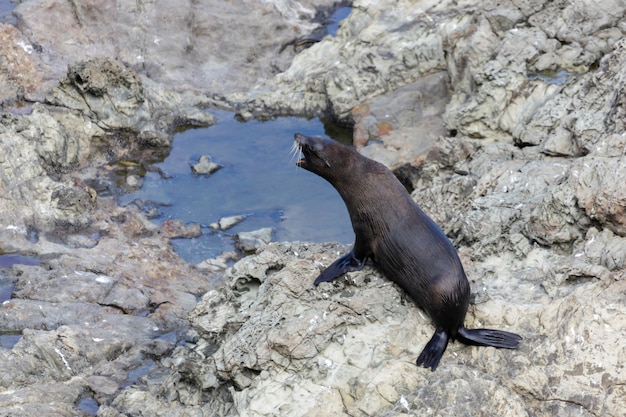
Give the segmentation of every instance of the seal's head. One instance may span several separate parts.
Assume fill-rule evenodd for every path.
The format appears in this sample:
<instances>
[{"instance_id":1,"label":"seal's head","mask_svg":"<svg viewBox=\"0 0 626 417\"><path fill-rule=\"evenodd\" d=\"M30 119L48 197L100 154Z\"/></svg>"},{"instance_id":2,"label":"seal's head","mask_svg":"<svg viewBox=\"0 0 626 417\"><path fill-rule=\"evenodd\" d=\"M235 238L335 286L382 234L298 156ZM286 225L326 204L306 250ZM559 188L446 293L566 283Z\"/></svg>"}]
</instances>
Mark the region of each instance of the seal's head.
<instances>
[{"instance_id":1,"label":"seal's head","mask_svg":"<svg viewBox=\"0 0 626 417\"><path fill-rule=\"evenodd\" d=\"M307 136L299 133L295 133L294 138L295 142L303 157L296 162L296 165L302 168L317 174L324 170L330 169L335 161L331 161L332 156L328 149L332 145L332 141L320 136Z\"/></svg>"},{"instance_id":2,"label":"seal's head","mask_svg":"<svg viewBox=\"0 0 626 417\"><path fill-rule=\"evenodd\" d=\"M295 133L294 137L296 145L303 156L296 163L296 165L322 177L333 183L334 178L338 173L347 171L353 163L352 159L361 157L354 150L338 142L319 136L307 136L299 133Z\"/></svg>"}]
</instances>

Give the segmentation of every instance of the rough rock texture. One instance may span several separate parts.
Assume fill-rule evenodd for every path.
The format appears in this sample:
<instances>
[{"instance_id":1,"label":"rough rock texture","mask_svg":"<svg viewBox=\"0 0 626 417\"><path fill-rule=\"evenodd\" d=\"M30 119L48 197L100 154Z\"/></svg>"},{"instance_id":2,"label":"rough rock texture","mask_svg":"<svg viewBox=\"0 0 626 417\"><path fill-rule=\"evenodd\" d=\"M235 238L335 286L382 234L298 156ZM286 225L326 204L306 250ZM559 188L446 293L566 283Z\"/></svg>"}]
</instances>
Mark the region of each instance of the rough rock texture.
<instances>
[{"instance_id":1,"label":"rough rock texture","mask_svg":"<svg viewBox=\"0 0 626 417\"><path fill-rule=\"evenodd\" d=\"M0 251L35 255L41 264L2 270L0 290L12 296L0 306L0 333L23 335L12 349L0 348L0 409L12 416L97 414L86 405L96 403L98 416L325 416L330 415L621 416L626 408L626 347L622 330L626 325L626 145L624 104L626 71L625 5L618 1L357 1L336 35L301 49L294 46L319 26L313 17L326 14L335 1L118 2L27 0L16 6L17 25L0 24ZM200 109L207 105L238 109L243 117L325 113L354 126L354 141L363 153L389 164L425 211L437 221L456 245L472 284L473 298L466 325L511 329L526 338L517 352L451 344L435 374L413 364L434 328L403 293L371 267L315 289L311 284L318 273L348 247L285 243L265 245L224 273L221 284L208 274L181 261L168 244L168 236L177 236L186 225L160 230L133 207L116 207L110 174L119 164L138 174L157 156L166 155L172 133L178 125L206 126L213 121ZM227 255L201 266L204 271L225 269ZM140 187L139 180L123 186Z\"/></svg>"},{"instance_id":2,"label":"rough rock texture","mask_svg":"<svg viewBox=\"0 0 626 417\"><path fill-rule=\"evenodd\" d=\"M313 1L269 0L253 4L243 0L224 2L138 2L127 0L82 1L62 2L51 0L27 0L19 3L14 12L18 17L17 27L27 36L26 45L31 46L36 64L50 78L60 78L67 65L90 58L105 56L115 58L151 79L182 90L196 89L218 93L228 92L249 86L280 71L289 61L294 49L283 47L314 30L319 24L313 21L318 9L328 9L338 2L334 0ZM51 20L63 30L52 31L48 28Z\"/></svg>"},{"instance_id":3,"label":"rough rock texture","mask_svg":"<svg viewBox=\"0 0 626 417\"><path fill-rule=\"evenodd\" d=\"M28 222L27 227L49 230L57 226L80 228L90 225L95 202L95 191L76 177L63 178L62 174L92 165L100 165L116 159L131 158L147 148L161 148L169 146L174 128L179 125L211 125L213 117L184 102L180 94L160 88L148 81L143 83L135 73L116 61L101 58L78 63L68 68L67 75L45 100L45 104L34 102L28 115L1 114L0 130L3 138L2 146L0 186L7 191L0 198L6 202L2 221L7 225ZM13 201L28 201L28 206L14 205Z\"/></svg>"},{"instance_id":4,"label":"rough rock texture","mask_svg":"<svg viewBox=\"0 0 626 417\"><path fill-rule=\"evenodd\" d=\"M138 214L109 205L106 218L94 218L93 232L99 234L94 243L80 247L52 243L43 239L27 247L43 258L39 266L15 266L2 274L15 284L12 299L3 303L0 309L0 332L21 332L22 337L11 350L1 349L0 356L3 372L0 382L0 403L3 411L12 410L10 415L25 416L34 414L68 416L77 415L76 404L85 396L93 398L99 403L109 403L119 390L146 373L155 358L169 353L183 336L187 327L186 317L195 305L197 296L207 290L211 284L206 277L182 261L152 227L144 225ZM17 229L12 234L3 230L3 242L11 238L15 246L24 245L22 233ZM133 245L126 240L133 235Z\"/></svg>"},{"instance_id":5,"label":"rough rock texture","mask_svg":"<svg viewBox=\"0 0 626 417\"><path fill-rule=\"evenodd\" d=\"M626 185L622 103L625 61L622 20L625 6L616 3L601 11L593 2L553 3L545 7L543 2L450 5L421 2L410 10L404 2L389 4L360 1L335 38L328 38L298 55L291 67L243 100L252 114L270 109L288 112L329 111L340 118L355 121L355 145L393 167L415 198L456 243L473 285L474 303L467 318L468 325L510 328L526 337L518 352L453 345L434 375L412 367L433 328L395 287L370 268L314 290L311 282L339 253L298 244L272 245L235 265L224 277L226 288L208 293L192 315L201 342L173 355L182 361L173 367L182 391L189 393L189 378L227 415L555 415L620 415L626 406L622 363L626 350L619 330L626 319L624 284L626 255L623 222ZM424 108L437 123L420 135L426 119ZM430 87L431 97L420 98L420 81Z\"/></svg>"},{"instance_id":6,"label":"rough rock texture","mask_svg":"<svg viewBox=\"0 0 626 417\"><path fill-rule=\"evenodd\" d=\"M296 55L290 67L266 83L259 86L249 93L228 95L227 100L241 105L252 114L278 111L289 114L307 114L328 112L340 119L346 119L353 108L361 104L366 100L418 80L422 76L445 69L445 56L441 36L430 15L423 13L434 5L429 2L412 3L406 0L391 5L384 2L356 1L349 17L340 27L335 38L327 37L320 42Z\"/></svg>"},{"instance_id":7,"label":"rough rock texture","mask_svg":"<svg viewBox=\"0 0 626 417\"><path fill-rule=\"evenodd\" d=\"M561 261L562 270L534 272L553 256L547 249L534 248L524 260L508 256L506 266L495 256L475 265L468 261L477 300L465 320L469 326L496 327L518 331L526 337L520 350L513 351L450 345L436 373L418 369L413 362L434 331L429 321L401 290L370 267L314 289L311 283L320 271L348 247L295 244L271 244L257 254L239 261L224 277L224 287L206 294L191 316L201 340L177 350L170 359L174 377L163 393L152 390L147 396L166 410L166 399L177 398L183 405L200 410L221 410L228 415L373 415L390 416L436 412L442 415L572 415L620 415L624 380L621 369L626 347L619 330L626 322L626 314L621 306L624 302L624 274L603 269L594 277L589 271L579 275L589 258L585 255L577 261L579 269L571 268L572 258ZM592 231L585 246L603 247L615 243L613 234ZM542 288L546 279L558 279L558 291L551 295ZM131 390L113 404L127 411L124 400L135 393ZM617 256L624 262L624 251Z\"/></svg>"}]
</instances>

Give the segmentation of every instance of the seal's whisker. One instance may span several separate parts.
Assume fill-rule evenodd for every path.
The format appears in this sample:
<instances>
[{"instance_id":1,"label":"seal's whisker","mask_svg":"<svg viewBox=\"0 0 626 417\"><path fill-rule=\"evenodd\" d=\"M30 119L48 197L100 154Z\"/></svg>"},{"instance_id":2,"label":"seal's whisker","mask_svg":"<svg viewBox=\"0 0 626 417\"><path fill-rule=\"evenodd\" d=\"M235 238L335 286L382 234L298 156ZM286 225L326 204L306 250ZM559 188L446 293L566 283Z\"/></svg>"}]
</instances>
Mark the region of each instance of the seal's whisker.
<instances>
[{"instance_id":1,"label":"seal's whisker","mask_svg":"<svg viewBox=\"0 0 626 417\"><path fill-rule=\"evenodd\" d=\"M294 141L291 148L290 153L291 157L290 158L290 165L294 165L294 162L298 162L297 161L302 155L301 145Z\"/></svg>"}]
</instances>

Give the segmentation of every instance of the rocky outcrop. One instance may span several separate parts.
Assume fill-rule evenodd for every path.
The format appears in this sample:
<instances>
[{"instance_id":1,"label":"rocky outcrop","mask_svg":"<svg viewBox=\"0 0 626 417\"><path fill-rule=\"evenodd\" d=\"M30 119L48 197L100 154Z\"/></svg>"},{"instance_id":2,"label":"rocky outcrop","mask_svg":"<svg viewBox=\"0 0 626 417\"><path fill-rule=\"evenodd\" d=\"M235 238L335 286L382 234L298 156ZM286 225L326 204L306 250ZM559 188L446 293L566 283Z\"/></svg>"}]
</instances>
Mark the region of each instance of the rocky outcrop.
<instances>
[{"instance_id":1,"label":"rocky outcrop","mask_svg":"<svg viewBox=\"0 0 626 417\"><path fill-rule=\"evenodd\" d=\"M79 229L90 225L95 202L95 190L78 179L79 173L72 178L62 178L62 174L78 170L89 165L99 165L122 158L131 158L147 148L164 148L169 146L174 128L181 125L206 126L213 122L212 116L200 111L194 104L184 104L183 95L157 87L149 81L142 82L136 73L117 61L106 59L95 59L70 66L66 77L51 93L44 103L34 102L28 115L2 114L3 159L0 163L4 174L0 179L0 185L9 192L4 194L4 225L29 223L23 227L33 227L44 230L50 230L57 226ZM25 212L23 201L29 202Z\"/></svg>"},{"instance_id":2,"label":"rocky outcrop","mask_svg":"<svg viewBox=\"0 0 626 417\"><path fill-rule=\"evenodd\" d=\"M360 1L334 40L328 38L297 56L291 68L267 83L271 88L252 91L251 111L328 111L355 123L355 141L366 155L380 158L395 170L416 199L456 243L471 280L474 298L467 325L508 328L525 336L522 348L514 352L454 345L443 359L448 363L431 375L412 365L433 330L427 319L390 283L372 269L351 274L316 290L310 283L342 251L297 244L273 245L236 264L224 277L225 288L206 294L192 315L200 340L172 366L179 381L171 387L187 392L199 387L228 415L396 415L432 413L450 415L619 415L624 406L620 363L624 345L618 330L626 318L623 306L625 247L623 231L624 163L621 106L624 55L619 22L624 8L603 11L585 1L572 4L483 5L479 8L447 6L447 14L435 6L414 19L398 17L402 4L392 8ZM418 49L416 40L429 39L446 53L428 55L409 71L407 55ZM292 94L294 105L274 104L274 96ZM403 80L394 76L395 65L404 66ZM428 121L435 121L423 136L419 131ZM391 39L399 50L384 53ZM375 32L365 47L360 38ZM437 92L426 99L419 96L421 91ZM582 16L574 8L591 12ZM388 30L377 30L383 21Z\"/></svg>"},{"instance_id":3,"label":"rocky outcrop","mask_svg":"<svg viewBox=\"0 0 626 417\"><path fill-rule=\"evenodd\" d=\"M166 399L177 398L184 407L200 411L221 410L220 415L398 415L436 411L447 414L518 416L529 414L566 416L581 410L588 415L619 415L623 382L616 353L625 349L619 330L626 320L626 315L619 307L625 287L623 272L595 266L587 255L558 259L548 250L534 247L525 258L492 256L473 264L462 251L476 292L476 302L468 314L466 325L504 328L518 331L525 336L521 349L513 351L450 345L440 368L434 373L416 368L414 361L433 331L430 321L399 288L370 267L315 289L311 284L321 269L349 247L273 243L254 256L242 259L223 278L224 287L207 293L190 316L201 339L177 350L169 363L174 373L163 391L130 389L115 400L114 406L131 414L130 398L141 395L155 405L155 415L167 415L157 409L172 410ZM585 244L588 253L617 243L613 234L591 231ZM554 270L545 270L543 265L558 265Z\"/></svg>"},{"instance_id":4,"label":"rocky outcrop","mask_svg":"<svg viewBox=\"0 0 626 417\"><path fill-rule=\"evenodd\" d=\"M0 308L0 332L22 337L11 349L0 348L0 408L16 415L180 416L184 415L267 416L339 415L620 416L626 406L623 375L626 278L624 88L625 73L624 6L619 2L506 2L357 1L335 37L327 37L302 50L293 46L315 28L313 2L286 1L189 3L71 2L28 0L16 6L17 26L0 23L0 99L3 111L0 117L0 252L32 253L41 265L17 266L1 273L2 294L12 293ZM436 373L415 367L415 359L433 332L431 323L404 293L371 266L316 288L311 283L320 271L348 248L331 244L275 243L254 236L248 249L257 251L227 270L220 281L181 261L168 244L168 237L195 231L173 221L161 230L132 207L119 208L110 194L105 173L115 160L143 167L154 153L167 152L173 129L179 125L208 125L212 120L200 108L209 105L239 109L242 117L325 113L353 126L360 151L391 166L418 203L441 225L458 249L472 285L472 302L466 325L508 329L525 336L519 351L450 345Z\"/></svg>"},{"instance_id":5,"label":"rocky outcrop","mask_svg":"<svg viewBox=\"0 0 626 417\"><path fill-rule=\"evenodd\" d=\"M13 12L17 17L17 26L26 37L24 43L33 51L29 60L49 79L60 80L68 65L96 57L114 57L145 77L181 91L207 91L216 95L243 90L283 70L291 60L294 48L284 47L312 32L319 24L314 21L318 13L322 13L337 4L337 0L311 1L271 0L252 5L244 0L215 3L174 2L138 4L134 1L120 0L61 2L50 0L30 0L19 3ZM49 30L51 18L61 30Z\"/></svg>"}]
</instances>

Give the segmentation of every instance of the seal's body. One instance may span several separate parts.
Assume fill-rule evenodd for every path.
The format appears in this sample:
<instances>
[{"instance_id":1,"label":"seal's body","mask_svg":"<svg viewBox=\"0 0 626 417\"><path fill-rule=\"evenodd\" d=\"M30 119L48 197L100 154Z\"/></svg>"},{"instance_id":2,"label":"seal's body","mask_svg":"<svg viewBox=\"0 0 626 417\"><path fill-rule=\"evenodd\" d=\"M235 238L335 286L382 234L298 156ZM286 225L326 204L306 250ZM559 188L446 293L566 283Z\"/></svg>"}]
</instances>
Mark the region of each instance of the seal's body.
<instances>
[{"instance_id":1,"label":"seal's body","mask_svg":"<svg viewBox=\"0 0 626 417\"><path fill-rule=\"evenodd\" d=\"M361 269L368 258L372 259L385 276L400 285L421 308L427 312L434 322L436 329L435 333L418 358L416 363L435 371L450 339L458 340L466 344L515 349L521 339L519 335L503 331L486 329L466 329L463 324L469 303L470 286L459 258L453 246L441 229L424 213L389 169L377 162L360 155L355 149L321 137L312 137L296 134L295 140L304 157L298 161L297 165L322 177L332 184L346 204L355 234L355 242L352 250L337 260L321 273L315 281L315 285L335 279L345 272Z\"/></svg>"}]
</instances>

